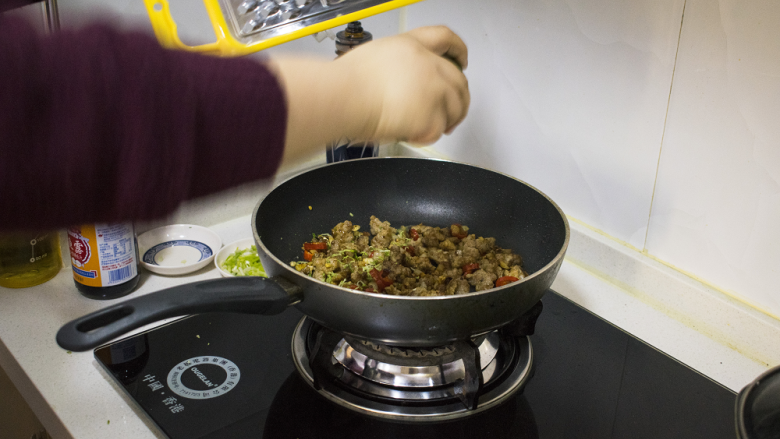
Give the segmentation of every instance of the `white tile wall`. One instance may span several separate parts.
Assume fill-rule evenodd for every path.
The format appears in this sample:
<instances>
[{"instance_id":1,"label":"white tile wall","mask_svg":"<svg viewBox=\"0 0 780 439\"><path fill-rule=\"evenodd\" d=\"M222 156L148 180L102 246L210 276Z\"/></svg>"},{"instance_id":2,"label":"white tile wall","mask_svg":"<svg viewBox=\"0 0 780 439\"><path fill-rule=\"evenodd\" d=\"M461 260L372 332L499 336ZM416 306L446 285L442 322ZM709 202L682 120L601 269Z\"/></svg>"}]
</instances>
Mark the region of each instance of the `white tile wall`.
<instances>
[{"instance_id":1,"label":"white tile wall","mask_svg":"<svg viewBox=\"0 0 780 439\"><path fill-rule=\"evenodd\" d=\"M57 0L61 25L66 28L76 28L97 20L108 21L121 29L143 29L152 32L143 2L131 0L114 0L110 1L90 0ZM183 31L182 36L187 35ZM173 2L171 7L176 6Z\"/></svg>"},{"instance_id":2,"label":"white tile wall","mask_svg":"<svg viewBox=\"0 0 780 439\"><path fill-rule=\"evenodd\" d=\"M647 244L650 253L742 298L775 316L780 316L780 3L769 0L742 2L735 0L687 0L679 53Z\"/></svg>"},{"instance_id":3,"label":"white tile wall","mask_svg":"<svg viewBox=\"0 0 780 439\"><path fill-rule=\"evenodd\" d=\"M459 33L470 47L470 63L467 71L473 100L470 114L460 129L437 145L438 150L456 160L477 164L517 176L542 190L559 203L565 212L639 248L643 248L683 9L683 0L609 1L597 0L521 0L428 0L409 7L409 27L433 24L447 24Z\"/></svg>"},{"instance_id":4,"label":"white tile wall","mask_svg":"<svg viewBox=\"0 0 780 439\"><path fill-rule=\"evenodd\" d=\"M470 80L473 102L470 115L459 131L435 145L438 151L454 159L479 164L517 176L547 192L567 213L737 297L772 315L780 316L780 72L780 4L767 0L746 3L733 0L641 1L569 0L531 1L491 0L480 2L464 0L431 0L409 7L409 26L446 23L464 37L471 51Z\"/></svg>"}]
</instances>

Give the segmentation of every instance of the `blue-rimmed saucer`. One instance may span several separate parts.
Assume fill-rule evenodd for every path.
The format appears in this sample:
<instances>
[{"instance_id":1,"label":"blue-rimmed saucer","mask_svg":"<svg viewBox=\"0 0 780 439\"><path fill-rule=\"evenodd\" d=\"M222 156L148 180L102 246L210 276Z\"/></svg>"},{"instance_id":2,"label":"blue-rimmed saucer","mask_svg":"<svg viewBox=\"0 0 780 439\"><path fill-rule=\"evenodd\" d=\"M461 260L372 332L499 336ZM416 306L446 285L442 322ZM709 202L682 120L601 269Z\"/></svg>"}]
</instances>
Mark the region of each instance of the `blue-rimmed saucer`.
<instances>
[{"instance_id":1,"label":"blue-rimmed saucer","mask_svg":"<svg viewBox=\"0 0 780 439\"><path fill-rule=\"evenodd\" d=\"M210 263L222 244L220 237L214 232L207 228L194 225L178 224L161 227L145 232L138 237L139 254L141 255L141 264L147 269L155 273L166 275L180 275L197 271Z\"/></svg>"}]
</instances>

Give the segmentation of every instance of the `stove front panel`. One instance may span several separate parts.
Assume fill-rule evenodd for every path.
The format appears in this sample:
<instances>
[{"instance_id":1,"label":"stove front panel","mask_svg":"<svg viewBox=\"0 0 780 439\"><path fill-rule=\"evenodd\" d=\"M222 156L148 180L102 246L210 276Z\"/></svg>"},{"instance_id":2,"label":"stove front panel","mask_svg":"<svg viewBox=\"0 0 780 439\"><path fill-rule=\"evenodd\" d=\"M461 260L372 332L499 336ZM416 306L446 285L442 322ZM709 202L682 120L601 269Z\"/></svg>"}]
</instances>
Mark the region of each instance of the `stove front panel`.
<instances>
[{"instance_id":1,"label":"stove front panel","mask_svg":"<svg viewBox=\"0 0 780 439\"><path fill-rule=\"evenodd\" d=\"M219 432L227 426L242 425L249 437L258 437L257 432L262 432L267 412L281 386L294 369L291 359L290 336L302 314L291 308L281 315L270 317L222 313L204 314L185 318L95 351L96 358L122 385L128 394L170 438L227 437Z\"/></svg>"},{"instance_id":2,"label":"stove front panel","mask_svg":"<svg viewBox=\"0 0 780 439\"><path fill-rule=\"evenodd\" d=\"M95 350L96 358L152 420L172 439L195 438L378 438L421 437L453 439L478 437L505 438L683 438L732 439L735 434L733 415L734 393L636 339L551 291L543 299L545 307L532 338L535 374L521 393L496 408L460 420L437 424L421 425L387 421L346 410L320 396L298 375L291 356L292 333L302 315L293 308L273 317L215 313L189 317Z\"/></svg>"}]
</instances>

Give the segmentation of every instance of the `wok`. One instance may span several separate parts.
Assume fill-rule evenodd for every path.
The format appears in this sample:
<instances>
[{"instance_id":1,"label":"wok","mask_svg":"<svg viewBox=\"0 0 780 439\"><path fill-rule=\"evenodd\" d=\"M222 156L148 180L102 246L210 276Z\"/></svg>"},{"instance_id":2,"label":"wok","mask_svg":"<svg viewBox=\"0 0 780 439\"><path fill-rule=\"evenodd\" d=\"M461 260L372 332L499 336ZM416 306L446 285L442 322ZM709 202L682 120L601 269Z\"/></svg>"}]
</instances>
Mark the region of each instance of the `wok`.
<instances>
[{"instance_id":1,"label":"wok","mask_svg":"<svg viewBox=\"0 0 780 439\"><path fill-rule=\"evenodd\" d=\"M229 278L191 283L153 293L112 306L72 321L61 328L56 341L63 348L75 351L88 350L140 326L172 316L218 311L265 314L277 314L291 304L323 326L351 336L399 346L434 346L467 339L505 325L529 310L551 285L561 265L569 240L569 223L560 208L540 191L517 179L479 167L441 160L406 158L369 158L326 165L293 177L272 190L254 209L252 228L259 256L270 278ZM522 280L502 287L463 295L435 297L394 296L356 291L325 283L297 272L289 263L302 258L302 244L310 240L313 233L329 232L338 222L349 220L367 230L371 214L394 226L423 224L443 227L455 223L467 225L476 236L495 237L497 245L511 249L523 257L524 268L530 275Z\"/></svg>"}]
</instances>

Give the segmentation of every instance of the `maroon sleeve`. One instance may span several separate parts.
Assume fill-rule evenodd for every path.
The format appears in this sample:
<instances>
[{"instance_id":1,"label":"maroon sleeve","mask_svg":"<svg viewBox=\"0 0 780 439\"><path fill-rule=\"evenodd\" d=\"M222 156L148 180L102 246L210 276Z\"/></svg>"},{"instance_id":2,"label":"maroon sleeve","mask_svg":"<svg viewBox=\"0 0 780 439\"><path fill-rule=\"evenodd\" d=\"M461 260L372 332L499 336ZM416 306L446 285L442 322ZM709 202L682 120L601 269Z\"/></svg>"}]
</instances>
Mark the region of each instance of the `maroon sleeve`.
<instances>
[{"instance_id":1,"label":"maroon sleeve","mask_svg":"<svg viewBox=\"0 0 780 439\"><path fill-rule=\"evenodd\" d=\"M162 49L153 38L141 33L120 33L107 26L96 25L77 31L64 31L50 38L37 35L25 21L0 18L0 216L0 229L58 227L88 222L157 218L173 211L181 201L273 175L282 157L287 115L285 97L275 77L261 63L248 59L226 59Z\"/></svg>"}]
</instances>

